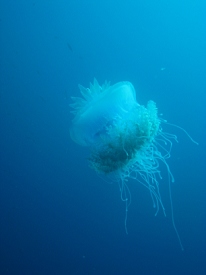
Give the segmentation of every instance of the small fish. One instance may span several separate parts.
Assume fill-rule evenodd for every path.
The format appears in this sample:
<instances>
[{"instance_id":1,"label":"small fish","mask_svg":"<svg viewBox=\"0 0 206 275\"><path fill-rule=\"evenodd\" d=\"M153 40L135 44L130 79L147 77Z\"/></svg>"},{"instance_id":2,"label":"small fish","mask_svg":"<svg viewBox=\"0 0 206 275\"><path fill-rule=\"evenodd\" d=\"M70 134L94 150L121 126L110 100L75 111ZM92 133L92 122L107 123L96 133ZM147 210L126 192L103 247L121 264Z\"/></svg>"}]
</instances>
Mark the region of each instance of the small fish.
<instances>
[{"instance_id":1,"label":"small fish","mask_svg":"<svg viewBox=\"0 0 206 275\"><path fill-rule=\"evenodd\" d=\"M70 51L73 52L73 50L70 44L68 42L67 45Z\"/></svg>"}]
</instances>

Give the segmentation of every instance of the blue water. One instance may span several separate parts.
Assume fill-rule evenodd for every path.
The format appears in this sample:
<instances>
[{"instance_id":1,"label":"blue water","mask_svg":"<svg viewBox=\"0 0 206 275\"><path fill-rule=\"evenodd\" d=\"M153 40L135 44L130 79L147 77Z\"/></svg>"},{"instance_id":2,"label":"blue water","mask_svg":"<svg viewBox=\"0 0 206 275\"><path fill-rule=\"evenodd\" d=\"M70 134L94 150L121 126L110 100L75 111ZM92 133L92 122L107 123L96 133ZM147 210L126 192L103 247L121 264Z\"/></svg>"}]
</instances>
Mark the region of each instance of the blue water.
<instances>
[{"instance_id":1,"label":"blue water","mask_svg":"<svg viewBox=\"0 0 206 275\"><path fill-rule=\"evenodd\" d=\"M75 274L148 275L175 274L199 275L206 274L206 204L205 147L206 61L206 3L202 1L106 0L67 0L58 1L34 0L0 1L0 274L51 274ZM87 158L89 154L86 148L77 145L70 139L69 130L72 118L69 106L71 102L70 96L79 96L78 83L87 87L95 76L101 85L106 79L113 84L119 81L131 81L136 89L138 103L145 105L150 99L156 102L158 109L165 119L186 129L200 145L196 145L180 130L169 125L165 130L178 136L179 143L174 142L171 158L168 162L175 178L172 188L172 194L175 222L184 247L183 253L172 225L167 173L165 168L161 166L163 179L160 183L160 189L167 216L160 210L156 218L149 192L142 186L131 179L128 183L132 196L132 203L129 208L127 224L128 236L124 229L125 205L121 200L118 185L106 182L88 167Z\"/></svg>"}]
</instances>

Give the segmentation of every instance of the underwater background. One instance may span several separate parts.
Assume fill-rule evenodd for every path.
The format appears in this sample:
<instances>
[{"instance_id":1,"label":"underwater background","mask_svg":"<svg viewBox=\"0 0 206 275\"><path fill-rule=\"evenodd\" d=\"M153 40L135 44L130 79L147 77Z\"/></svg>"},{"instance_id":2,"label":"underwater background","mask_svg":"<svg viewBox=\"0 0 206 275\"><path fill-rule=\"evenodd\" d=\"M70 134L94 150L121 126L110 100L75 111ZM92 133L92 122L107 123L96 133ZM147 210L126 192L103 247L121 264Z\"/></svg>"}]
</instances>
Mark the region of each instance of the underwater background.
<instances>
[{"instance_id":1,"label":"underwater background","mask_svg":"<svg viewBox=\"0 0 206 275\"><path fill-rule=\"evenodd\" d=\"M199 274L206 274L206 198L205 153L206 125L205 121L206 91L206 1L162 0L103 0L49 0L0 0L0 274L112 274ZM162 117L172 123L182 127L198 142L198 146L191 141L185 133L176 127L163 125L165 131L178 136L178 144L174 141L170 159L168 163L175 178L172 188L172 197L175 222L184 248L182 252L172 224L167 172L165 166L161 167L163 178L160 182L160 190L167 216L166 218L161 209L156 217L149 191L133 179L127 182L132 196L132 202L129 208L127 224L128 236L124 228L125 211L125 203L121 201L118 183L111 184L88 167L89 150L74 143L70 138L69 128L73 117L70 111L71 96L80 96L78 84L88 87L95 77L102 84L106 79L113 84L119 81L131 81L137 91L137 102L145 106L148 100L154 100Z\"/></svg>"}]
</instances>

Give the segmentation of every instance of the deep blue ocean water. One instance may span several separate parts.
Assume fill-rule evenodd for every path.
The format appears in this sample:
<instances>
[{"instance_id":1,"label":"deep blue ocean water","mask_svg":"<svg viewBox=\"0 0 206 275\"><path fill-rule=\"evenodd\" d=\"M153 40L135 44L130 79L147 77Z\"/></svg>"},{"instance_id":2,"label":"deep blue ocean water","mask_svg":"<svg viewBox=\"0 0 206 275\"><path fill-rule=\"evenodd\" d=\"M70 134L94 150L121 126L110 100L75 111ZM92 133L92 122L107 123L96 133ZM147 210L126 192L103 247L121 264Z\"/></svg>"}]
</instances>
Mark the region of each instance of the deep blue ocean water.
<instances>
[{"instance_id":1,"label":"deep blue ocean water","mask_svg":"<svg viewBox=\"0 0 206 275\"><path fill-rule=\"evenodd\" d=\"M206 88L206 1L162 0L121 0L84 0L18 0L0 0L0 274L18 274L22 275L45 274L70 274L153 275L174 274L201 275L206 274L206 197L205 154L206 124L205 120ZM89 152L86 148L77 145L70 138L69 129L72 118L69 105L71 101L70 96L79 96L78 83L86 87L95 77L101 85L106 79L113 84L119 81L131 81L136 89L138 103L145 105L150 99L156 102L159 110L168 121L184 128L200 144L195 146L183 131L171 126L166 126L165 130L178 136L179 143L173 142L173 149L168 163L175 178L172 188L173 209L176 225L184 247L182 252L172 224L167 173L165 167L161 166L163 178L160 182L160 189L167 216L165 219L161 208L156 218L149 192L135 180L129 180L128 184L132 197L132 202L129 208L127 222L128 236L124 229L125 205L121 200L118 185L106 182L89 168L87 160Z\"/></svg>"}]
</instances>

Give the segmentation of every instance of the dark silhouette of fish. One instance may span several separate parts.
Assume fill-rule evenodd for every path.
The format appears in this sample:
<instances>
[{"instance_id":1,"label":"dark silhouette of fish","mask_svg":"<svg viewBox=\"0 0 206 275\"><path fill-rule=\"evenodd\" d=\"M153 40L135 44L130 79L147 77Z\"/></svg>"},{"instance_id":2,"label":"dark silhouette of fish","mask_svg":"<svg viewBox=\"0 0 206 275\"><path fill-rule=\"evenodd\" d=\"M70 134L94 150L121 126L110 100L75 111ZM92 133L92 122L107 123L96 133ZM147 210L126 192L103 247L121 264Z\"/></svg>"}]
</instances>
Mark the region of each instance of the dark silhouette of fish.
<instances>
[{"instance_id":1,"label":"dark silhouette of fish","mask_svg":"<svg viewBox=\"0 0 206 275\"><path fill-rule=\"evenodd\" d=\"M70 51L73 52L73 50L70 44L68 42L67 45Z\"/></svg>"}]
</instances>

